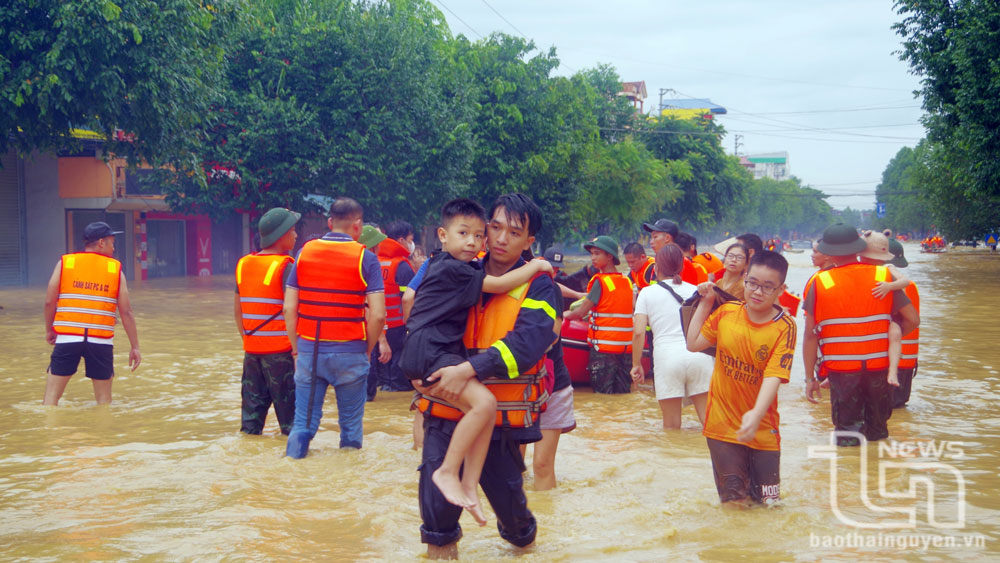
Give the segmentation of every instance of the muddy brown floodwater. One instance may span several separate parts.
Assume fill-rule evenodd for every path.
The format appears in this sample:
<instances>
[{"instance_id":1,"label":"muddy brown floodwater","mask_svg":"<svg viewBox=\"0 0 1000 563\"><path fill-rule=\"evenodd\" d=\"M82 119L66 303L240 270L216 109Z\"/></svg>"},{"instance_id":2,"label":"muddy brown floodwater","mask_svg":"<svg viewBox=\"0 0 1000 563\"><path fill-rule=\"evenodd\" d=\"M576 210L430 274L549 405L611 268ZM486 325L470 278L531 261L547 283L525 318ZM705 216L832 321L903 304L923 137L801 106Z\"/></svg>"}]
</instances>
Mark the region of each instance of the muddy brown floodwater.
<instances>
[{"instance_id":1,"label":"muddy brown floodwater","mask_svg":"<svg viewBox=\"0 0 1000 563\"><path fill-rule=\"evenodd\" d=\"M45 343L42 316L43 288L0 290L0 385L0 560L286 561L301 560L411 560L422 557L416 491L419 453L411 449L408 393L382 393L366 408L363 450L338 451L334 401L328 401L322 426L308 458L295 462L282 458L285 443L271 414L263 437L239 435L240 342L232 318L232 278L173 278L133 285L132 292L144 359L139 372L127 373L127 339L118 331L113 405L97 408L89 382L80 373L72 379L59 408L40 405L50 347ZM1000 400L1000 256L960 251L930 256L907 244L908 275L919 284L922 300L920 367L909 406L892 414L890 447L840 450L836 460L821 457L831 429L829 403L813 405L804 400L801 355L796 356L792 382L780 388L782 504L768 509L730 510L719 507L706 445L690 406L680 431L663 431L650 384L628 396L596 396L586 387L576 390L578 429L562 438L557 461L558 489L536 493L527 474L528 501L540 524L536 547L522 554L500 541L493 524L480 529L465 515L461 555L467 560L500 560L522 555L526 561L627 560L642 561L987 560L1000 558ZM790 255L789 287L799 292L813 270L806 253Z\"/></svg>"}]
</instances>

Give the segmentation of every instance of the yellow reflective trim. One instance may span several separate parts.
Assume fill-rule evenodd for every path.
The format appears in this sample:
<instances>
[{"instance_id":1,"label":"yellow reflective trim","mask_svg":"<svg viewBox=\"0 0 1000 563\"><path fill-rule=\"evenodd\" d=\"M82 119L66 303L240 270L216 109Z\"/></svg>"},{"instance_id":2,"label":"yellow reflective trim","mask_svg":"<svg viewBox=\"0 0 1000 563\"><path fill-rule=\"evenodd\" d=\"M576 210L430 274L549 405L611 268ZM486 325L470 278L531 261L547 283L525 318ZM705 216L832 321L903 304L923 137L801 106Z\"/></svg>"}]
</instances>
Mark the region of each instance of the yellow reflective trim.
<instances>
[{"instance_id":1,"label":"yellow reflective trim","mask_svg":"<svg viewBox=\"0 0 1000 563\"><path fill-rule=\"evenodd\" d=\"M64 263L65 268L68 269L73 269L75 266L75 256L69 255L71 256L66 256Z\"/></svg>"},{"instance_id":2,"label":"yellow reflective trim","mask_svg":"<svg viewBox=\"0 0 1000 563\"><path fill-rule=\"evenodd\" d=\"M508 376L510 379L514 379L518 377L519 373L515 359L512 353L506 344L501 340L491 345L499 351L508 371Z\"/></svg>"},{"instance_id":3,"label":"yellow reflective trim","mask_svg":"<svg viewBox=\"0 0 1000 563\"><path fill-rule=\"evenodd\" d=\"M888 274L888 269L884 266L876 266L875 281L878 282L886 282Z\"/></svg>"},{"instance_id":4,"label":"yellow reflective trim","mask_svg":"<svg viewBox=\"0 0 1000 563\"><path fill-rule=\"evenodd\" d=\"M409 288L406 286L401 285L399 286L398 286L401 293L406 291Z\"/></svg>"},{"instance_id":5,"label":"yellow reflective trim","mask_svg":"<svg viewBox=\"0 0 1000 563\"><path fill-rule=\"evenodd\" d=\"M829 289L835 285L835 283L831 275L827 271L823 271L818 273L818 277L822 283L825 289Z\"/></svg>"},{"instance_id":6,"label":"yellow reflective trim","mask_svg":"<svg viewBox=\"0 0 1000 563\"><path fill-rule=\"evenodd\" d=\"M530 282L516 287L507 293L507 295L516 300L520 300L522 296L527 289L530 283Z\"/></svg>"},{"instance_id":7,"label":"yellow reflective trim","mask_svg":"<svg viewBox=\"0 0 1000 563\"><path fill-rule=\"evenodd\" d=\"M616 287L611 277L610 276L606 276L602 278L609 291L615 291Z\"/></svg>"},{"instance_id":8,"label":"yellow reflective trim","mask_svg":"<svg viewBox=\"0 0 1000 563\"><path fill-rule=\"evenodd\" d=\"M265 286L269 286L271 283L273 275L281 259L273 260L267 271L263 282Z\"/></svg>"},{"instance_id":9,"label":"yellow reflective trim","mask_svg":"<svg viewBox=\"0 0 1000 563\"><path fill-rule=\"evenodd\" d=\"M108 271L110 274L114 274L118 273L118 265L116 262L110 261L108 263Z\"/></svg>"},{"instance_id":10,"label":"yellow reflective trim","mask_svg":"<svg viewBox=\"0 0 1000 563\"><path fill-rule=\"evenodd\" d=\"M556 314L553 308L547 303L543 301L526 298L521 306L522 308L537 309L543 310L551 319L556 320Z\"/></svg>"},{"instance_id":11,"label":"yellow reflective trim","mask_svg":"<svg viewBox=\"0 0 1000 563\"><path fill-rule=\"evenodd\" d=\"M239 286L242 282L242 267L244 262L243 258L238 261L236 272L237 283Z\"/></svg>"}]
</instances>

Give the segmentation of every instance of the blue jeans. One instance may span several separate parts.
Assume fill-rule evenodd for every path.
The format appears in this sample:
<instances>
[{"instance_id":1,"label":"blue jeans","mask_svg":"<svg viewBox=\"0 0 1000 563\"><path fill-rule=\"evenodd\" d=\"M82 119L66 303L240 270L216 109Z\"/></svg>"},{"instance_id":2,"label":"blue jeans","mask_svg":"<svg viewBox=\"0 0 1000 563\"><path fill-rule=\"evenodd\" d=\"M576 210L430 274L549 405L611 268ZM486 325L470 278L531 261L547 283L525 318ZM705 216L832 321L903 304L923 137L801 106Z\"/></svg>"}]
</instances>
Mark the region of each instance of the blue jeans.
<instances>
[{"instance_id":1,"label":"blue jeans","mask_svg":"<svg viewBox=\"0 0 1000 563\"><path fill-rule=\"evenodd\" d=\"M366 353L329 353L319 352L317 358L317 373L313 373L313 355L312 346L300 346L295 371L296 398L294 423L288 439L286 455L296 459L304 457L308 452L309 444L318 430L324 401L328 386L333 384L337 404L339 425L341 430L340 448L361 448L363 436L363 419L366 396L366 380L369 368L369 359Z\"/></svg>"}]
</instances>

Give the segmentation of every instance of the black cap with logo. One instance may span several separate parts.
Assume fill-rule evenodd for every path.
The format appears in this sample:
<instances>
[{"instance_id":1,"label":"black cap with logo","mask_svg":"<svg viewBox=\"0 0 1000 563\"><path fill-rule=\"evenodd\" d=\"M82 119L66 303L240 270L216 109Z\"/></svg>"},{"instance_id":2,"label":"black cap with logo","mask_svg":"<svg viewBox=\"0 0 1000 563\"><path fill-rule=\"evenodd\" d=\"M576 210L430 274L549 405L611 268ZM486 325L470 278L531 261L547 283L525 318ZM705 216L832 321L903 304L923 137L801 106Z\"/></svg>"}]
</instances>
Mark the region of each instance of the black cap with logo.
<instances>
[{"instance_id":1,"label":"black cap with logo","mask_svg":"<svg viewBox=\"0 0 1000 563\"><path fill-rule=\"evenodd\" d=\"M111 227L105 222L95 222L87 225L84 230L83 239L85 244L89 244L110 236L121 234L125 231L113 231Z\"/></svg>"}]
</instances>

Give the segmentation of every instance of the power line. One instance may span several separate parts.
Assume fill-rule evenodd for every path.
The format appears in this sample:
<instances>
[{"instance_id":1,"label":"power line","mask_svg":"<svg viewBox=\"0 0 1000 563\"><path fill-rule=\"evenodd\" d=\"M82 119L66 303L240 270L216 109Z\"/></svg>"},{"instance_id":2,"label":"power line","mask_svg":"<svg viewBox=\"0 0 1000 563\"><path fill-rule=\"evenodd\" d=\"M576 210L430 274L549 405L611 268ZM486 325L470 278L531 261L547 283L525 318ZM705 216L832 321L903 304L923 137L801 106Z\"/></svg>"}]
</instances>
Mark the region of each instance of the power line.
<instances>
[{"instance_id":1,"label":"power line","mask_svg":"<svg viewBox=\"0 0 1000 563\"><path fill-rule=\"evenodd\" d=\"M440 0L434 0L436 3L446 10L467 27L481 39L485 37L469 24L466 22L452 10Z\"/></svg>"},{"instance_id":2,"label":"power line","mask_svg":"<svg viewBox=\"0 0 1000 563\"><path fill-rule=\"evenodd\" d=\"M880 111L896 109L913 109L922 107L918 105L908 105L906 106L889 106L852 108L838 109L806 110L798 111L776 112L756 112L752 113L742 112L736 112L746 115L755 116L778 115L816 114L821 113L841 113L871 111Z\"/></svg>"},{"instance_id":3,"label":"power line","mask_svg":"<svg viewBox=\"0 0 1000 563\"><path fill-rule=\"evenodd\" d=\"M492 11L512 28L517 33L524 38L527 38L527 34L526 34L519 29L491 5L485 0L481 1Z\"/></svg>"}]
</instances>

